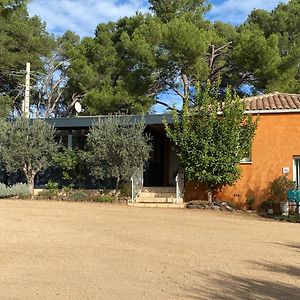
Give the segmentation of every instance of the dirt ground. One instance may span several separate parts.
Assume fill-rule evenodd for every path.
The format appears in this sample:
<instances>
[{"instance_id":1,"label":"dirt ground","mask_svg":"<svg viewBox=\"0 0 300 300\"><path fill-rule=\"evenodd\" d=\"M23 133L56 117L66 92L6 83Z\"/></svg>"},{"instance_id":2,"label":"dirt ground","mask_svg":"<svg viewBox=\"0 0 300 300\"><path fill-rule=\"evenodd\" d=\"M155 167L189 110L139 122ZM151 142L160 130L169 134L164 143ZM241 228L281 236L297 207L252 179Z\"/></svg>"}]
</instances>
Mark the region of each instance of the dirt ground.
<instances>
[{"instance_id":1,"label":"dirt ground","mask_svg":"<svg viewBox=\"0 0 300 300\"><path fill-rule=\"evenodd\" d=\"M74 203L42 201L2 201L0 203L0 299L168 299L300 299L300 225L265 220L257 217L233 213L210 212L201 210L155 209L136 208L119 205L88 203Z\"/></svg>"}]
</instances>

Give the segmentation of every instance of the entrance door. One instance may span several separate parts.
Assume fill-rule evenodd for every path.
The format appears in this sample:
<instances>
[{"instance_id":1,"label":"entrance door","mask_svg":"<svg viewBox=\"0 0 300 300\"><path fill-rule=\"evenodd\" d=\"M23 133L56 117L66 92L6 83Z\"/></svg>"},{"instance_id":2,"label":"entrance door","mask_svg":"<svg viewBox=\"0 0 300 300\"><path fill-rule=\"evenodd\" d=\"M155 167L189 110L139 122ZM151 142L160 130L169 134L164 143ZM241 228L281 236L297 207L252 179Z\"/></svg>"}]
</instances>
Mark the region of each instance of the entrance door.
<instances>
[{"instance_id":1,"label":"entrance door","mask_svg":"<svg viewBox=\"0 0 300 300\"><path fill-rule=\"evenodd\" d=\"M164 145L163 136L157 132L151 130L150 135L151 133L151 139L152 149L149 160L146 162L144 176L144 186L149 186L147 187L156 186L163 186L164 184L164 155L165 149Z\"/></svg>"}]
</instances>

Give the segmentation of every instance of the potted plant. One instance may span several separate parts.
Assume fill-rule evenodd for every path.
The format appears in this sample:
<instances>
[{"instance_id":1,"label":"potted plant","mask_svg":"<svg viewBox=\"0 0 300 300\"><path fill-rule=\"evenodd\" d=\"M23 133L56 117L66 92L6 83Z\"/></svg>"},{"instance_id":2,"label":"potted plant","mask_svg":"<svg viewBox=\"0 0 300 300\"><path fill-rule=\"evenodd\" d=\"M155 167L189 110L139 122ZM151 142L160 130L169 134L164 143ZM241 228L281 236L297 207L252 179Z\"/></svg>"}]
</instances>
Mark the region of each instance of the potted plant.
<instances>
[{"instance_id":1,"label":"potted plant","mask_svg":"<svg viewBox=\"0 0 300 300\"><path fill-rule=\"evenodd\" d=\"M272 199L268 199L264 201L263 206L264 207L267 214L268 215L273 215L274 212L273 207L274 209L274 201Z\"/></svg>"},{"instance_id":2,"label":"potted plant","mask_svg":"<svg viewBox=\"0 0 300 300\"><path fill-rule=\"evenodd\" d=\"M281 176L274 180L271 184L270 188L271 196L275 204L279 204L282 215L288 215L289 213L289 208L287 196L287 191L294 188L294 182L288 179L286 175L285 176Z\"/></svg>"}]
</instances>

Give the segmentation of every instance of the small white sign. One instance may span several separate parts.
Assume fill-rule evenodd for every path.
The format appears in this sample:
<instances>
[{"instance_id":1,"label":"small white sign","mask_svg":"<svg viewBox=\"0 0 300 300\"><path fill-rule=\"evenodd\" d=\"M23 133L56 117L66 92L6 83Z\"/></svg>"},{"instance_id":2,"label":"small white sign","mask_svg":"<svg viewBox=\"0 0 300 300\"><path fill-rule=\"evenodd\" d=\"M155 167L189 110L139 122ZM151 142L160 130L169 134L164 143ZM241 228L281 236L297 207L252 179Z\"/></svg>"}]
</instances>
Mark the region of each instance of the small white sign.
<instances>
[{"instance_id":1,"label":"small white sign","mask_svg":"<svg viewBox=\"0 0 300 300\"><path fill-rule=\"evenodd\" d=\"M289 167L285 167L282 169L282 173L285 174L289 174Z\"/></svg>"}]
</instances>

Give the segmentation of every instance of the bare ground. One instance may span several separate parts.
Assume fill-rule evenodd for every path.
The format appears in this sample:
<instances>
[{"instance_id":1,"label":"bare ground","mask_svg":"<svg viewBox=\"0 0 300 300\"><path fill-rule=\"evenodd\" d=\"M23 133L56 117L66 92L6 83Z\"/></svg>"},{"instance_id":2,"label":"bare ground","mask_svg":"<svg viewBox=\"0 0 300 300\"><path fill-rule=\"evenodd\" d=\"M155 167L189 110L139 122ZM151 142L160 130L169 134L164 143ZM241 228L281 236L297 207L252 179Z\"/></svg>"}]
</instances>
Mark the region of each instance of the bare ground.
<instances>
[{"instance_id":1,"label":"bare ground","mask_svg":"<svg viewBox=\"0 0 300 300\"><path fill-rule=\"evenodd\" d=\"M202 211L134 208L120 205L104 205L92 203L74 203L38 201L0 201L0 299L173 299L300 299L300 225L272 221L236 214Z\"/></svg>"}]
</instances>

